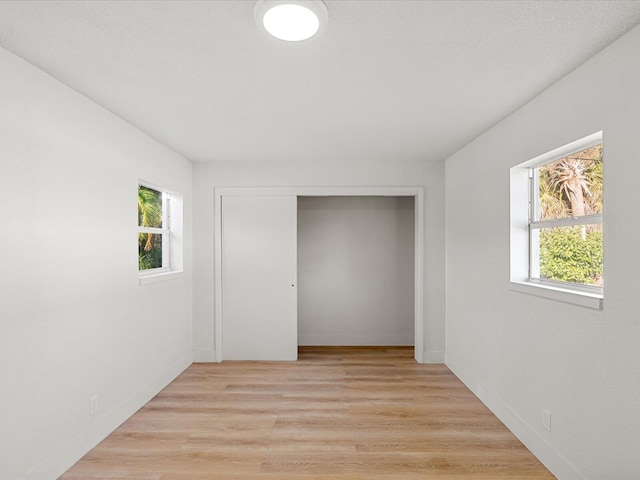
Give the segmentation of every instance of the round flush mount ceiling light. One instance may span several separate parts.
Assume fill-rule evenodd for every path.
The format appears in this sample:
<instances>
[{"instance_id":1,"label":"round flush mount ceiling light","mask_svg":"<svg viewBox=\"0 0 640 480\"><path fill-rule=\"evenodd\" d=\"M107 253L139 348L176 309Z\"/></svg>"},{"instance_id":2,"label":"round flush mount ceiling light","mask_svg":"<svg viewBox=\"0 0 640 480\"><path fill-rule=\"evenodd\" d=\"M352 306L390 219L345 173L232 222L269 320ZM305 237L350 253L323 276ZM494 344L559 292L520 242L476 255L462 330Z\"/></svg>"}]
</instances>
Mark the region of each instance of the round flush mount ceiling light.
<instances>
[{"instance_id":1,"label":"round flush mount ceiling light","mask_svg":"<svg viewBox=\"0 0 640 480\"><path fill-rule=\"evenodd\" d=\"M284 41L295 42L306 40L318 34L326 25L328 18L328 9L322 0L257 0L254 9L255 19L259 26L274 37Z\"/></svg>"}]
</instances>

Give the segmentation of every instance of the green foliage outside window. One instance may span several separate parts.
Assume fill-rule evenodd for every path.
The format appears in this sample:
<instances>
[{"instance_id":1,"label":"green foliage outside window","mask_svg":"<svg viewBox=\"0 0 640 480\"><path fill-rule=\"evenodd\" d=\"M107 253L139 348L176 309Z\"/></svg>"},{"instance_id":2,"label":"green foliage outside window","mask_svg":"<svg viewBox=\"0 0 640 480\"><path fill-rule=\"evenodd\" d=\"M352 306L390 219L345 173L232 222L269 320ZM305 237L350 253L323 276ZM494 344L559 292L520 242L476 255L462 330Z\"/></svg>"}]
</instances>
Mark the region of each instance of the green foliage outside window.
<instances>
[{"instance_id":1,"label":"green foliage outside window","mask_svg":"<svg viewBox=\"0 0 640 480\"><path fill-rule=\"evenodd\" d=\"M603 267L603 238L601 229L585 232L581 226L550 229L545 229L540 232L540 274L542 278L560 281L591 285L602 285Z\"/></svg>"},{"instance_id":2,"label":"green foliage outside window","mask_svg":"<svg viewBox=\"0 0 640 480\"><path fill-rule=\"evenodd\" d=\"M144 186L139 186L138 193L138 225L141 227L162 228L163 213L162 208L162 192L157 191ZM162 234L138 232L138 239L139 270L145 270L162 267L163 256L162 251Z\"/></svg>"},{"instance_id":3,"label":"green foliage outside window","mask_svg":"<svg viewBox=\"0 0 640 480\"><path fill-rule=\"evenodd\" d=\"M539 188L538 195L540 220L549 220L599 214L603 212L603 146L600 144L537 168ZM602 224L540 229L539 237L539 258L540 277L553 280L599 286L603 286L603 243Z\"/></svg>"},{"instance_id":4,"label":"green foliage outside window","mask_svg":"<svg viewBox=\"0 0 640 480\"><path fill-rule=\"evenodd\" d=\"M139 261L139 270L145 270L162 267L162 246L161 235L146 233L139 233L138 245Z\"/></svg>"}]
</instances>

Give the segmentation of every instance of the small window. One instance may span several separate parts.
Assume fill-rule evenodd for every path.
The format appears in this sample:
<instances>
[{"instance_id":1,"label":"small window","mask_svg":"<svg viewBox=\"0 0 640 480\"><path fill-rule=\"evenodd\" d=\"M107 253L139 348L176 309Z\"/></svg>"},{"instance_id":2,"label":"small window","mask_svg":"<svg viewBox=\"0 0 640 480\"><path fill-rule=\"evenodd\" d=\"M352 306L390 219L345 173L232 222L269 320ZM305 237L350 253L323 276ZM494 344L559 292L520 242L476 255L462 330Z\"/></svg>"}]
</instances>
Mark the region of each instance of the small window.
<instances>
[{"instance_id":1,"label":"small window","mask_svg":"<svg viewBox=\"0 0 640 480\"><path fill-rule=\"evenodd\" d=\"M603 149L602 132L598 132L511 168L510 199L510 255L511 259L510 272L511 283L514 290L595 308L602 308L604 277L603 246Z\"/></svg>"},{"instance_id":2,"label":"small window","mask_svg":"<svg viewBox=\"0 0 640 480\"><path fill-rule=\"evenodd\" d=\"M530 278L535 280L566 283L583 286L602 287L604 282L603 271L603 144L598 144L541 165L530 168L530 203L529 226L530 250Z\"/></svg>"},{"instance_id":3,"label":"small window","mask_svg":"<svg viewBox=\"0 0 640 480\"><path fill-rule=\"evenodd\" d=\"M170 270L170 196L166 193L144 185L139 185L138 190L138 259L139 271L146 274L159 273Z\"/></svg>"}]
</instances>

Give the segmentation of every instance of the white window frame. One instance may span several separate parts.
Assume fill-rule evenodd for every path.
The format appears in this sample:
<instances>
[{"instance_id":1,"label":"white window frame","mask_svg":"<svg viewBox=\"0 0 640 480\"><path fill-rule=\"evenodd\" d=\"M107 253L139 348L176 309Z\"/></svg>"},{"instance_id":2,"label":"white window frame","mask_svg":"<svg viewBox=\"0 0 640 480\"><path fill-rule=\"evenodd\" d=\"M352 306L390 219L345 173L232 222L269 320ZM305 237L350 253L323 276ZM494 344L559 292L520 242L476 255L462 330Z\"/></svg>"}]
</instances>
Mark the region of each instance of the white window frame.
<instances>
[{"instance_id":1,"label":"white window frame","mask_svg":"<svg viewBox=\"0 0 640 480\"><path fill-rule=\"evenodd\" d=\"M138 233L148 233L161 235L162 243L162 266L157 268L142 270L138 269L139 279L139 284L142 285L153 283L175 277L182 273L182 252L176 252L174 248L174 241L178 234L174 229L173 218L179 205L181 209L181 202L179 196L171 193L165 189L149 182L138 180L138 187L144 187L162 193L162 228L138 226Z\"/></svg>"},{"instance_id":2,"label":"white window frame","mask_svg":"<svg viewBox=\"0 0 640 480\"><path fill-rule=\"evenodd\" d=\"M572 154L603 143L603 135L600 131L511 168L511 200L510 204L511 214L511 253L510 288L515 291L601 310L605 291L600 287L543 279L539 276L539 243L536 238L541 228L597 224L603 224L603 215L599 214L548 220L538 220L538 179L535 173L537 168Z\"/></svg>"}]
</instances>

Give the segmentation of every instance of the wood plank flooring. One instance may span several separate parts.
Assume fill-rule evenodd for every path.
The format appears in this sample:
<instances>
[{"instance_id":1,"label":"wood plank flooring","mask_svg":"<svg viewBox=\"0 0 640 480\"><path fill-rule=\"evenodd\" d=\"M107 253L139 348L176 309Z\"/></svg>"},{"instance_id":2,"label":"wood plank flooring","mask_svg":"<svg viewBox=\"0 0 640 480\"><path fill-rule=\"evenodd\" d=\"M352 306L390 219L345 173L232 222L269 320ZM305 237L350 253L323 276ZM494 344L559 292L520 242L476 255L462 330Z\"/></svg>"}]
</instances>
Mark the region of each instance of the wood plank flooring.
<instances>
[{"instance_id":1,"label":"wood plank flooring","mask_svg":"<svg viewBox=\"0 0 640 480\"><path fill-rule=\"evenodd\" d=\"M552 475L444 365L417 365L413 359L413 349L400 347L379 348L301 347L299 361L290 363L224 362L220 364L194 364L119 428L62 476L63 480L127 479L142 480L294 480L446 480L470 478L479 480L510 479L554 479Z\"/></svg>"}]
</instances>

